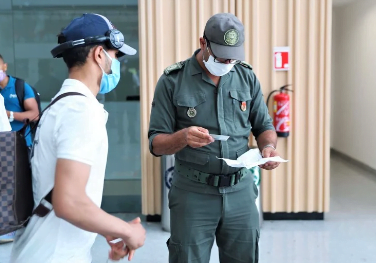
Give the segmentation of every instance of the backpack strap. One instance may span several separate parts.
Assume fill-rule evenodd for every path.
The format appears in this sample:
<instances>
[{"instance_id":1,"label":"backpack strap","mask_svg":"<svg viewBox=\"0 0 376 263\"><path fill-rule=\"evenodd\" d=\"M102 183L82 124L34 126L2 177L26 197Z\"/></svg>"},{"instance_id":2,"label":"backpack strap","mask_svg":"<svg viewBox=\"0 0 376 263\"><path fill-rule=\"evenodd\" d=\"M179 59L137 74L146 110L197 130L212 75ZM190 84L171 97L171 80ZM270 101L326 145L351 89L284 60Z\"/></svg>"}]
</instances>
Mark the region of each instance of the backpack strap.
<instances>
[{"instance_id":1,"label":"backpack strap","mask_svg":"<svg viewBox=\"0 0 376 263\"><path fill-rule=\"evenodd\" d=\"M85 96L84 94L76 92L68 92L64 93L55 98L39 115L39 120L40 118L45 111L52 106L57 102L63 98L67 97L68 96L72 96L76 95L81 96Z\"/></svg>"},{"instance_id":2,"label":"backpack strap","mask_svg":"<svg viewBox=\"0 0 376 263\"><path fill-rule=\"evenodd\" d=\"M77 92L67 92L62 94L57 97L41 112L40 112L38 116L31 120L28 119L24 120L24 124L25 123L23 127L20 131L21 134L24 134L25 137L29 135L32 132L36 131L36 129L38 126L40 120L44 112L52 106L58 101L63 98L69 96L73 96L75 95L86 96L82 94ZM28 125L32 126L27 134L25 134L26 129ZM30 123L34 123L34 125L30 125ZM35 119L39 118L38 119L38 120Z\"/></svg>"},{"instance_id":3,"label":"backpack strap","mask_svg":"<svg viewBox=\"0 0 376 263\"><path fill-rule=\"evenodd\" d=\"M24 112L25 110L24 106L25 88L25 81L23 79L15 78L15 89L16 93L20 106L21 107Z\"/></svg>"},{"instance_id":4,"label":"backpack strap","mask_svg":"<svg viewBox=\"0 0 376 263\"><path fill-rule=\"evenodd\" d=\"M80 96L84 96L86 95L76 92L68 92L62 94L57 97L40 113L38 121L36 123L32 129L36 129L37 126L38 128L39 121L44 112L58 101L63 98L64 98L68 96L72 96L76 95ZM33 210L32 215L36 215L40 217L44 217L53 209L50 209L45 206L41 203L39 203L39 205ZM52 199L53 187L51 190L43 199L47 201L51 204L52 204Z\"/></svg>"},{"instance_id":5,"label":"backpack strap","mask_svg":"<svg viewBox=\"0 0 376 263\"><path fill-rule=\"evenodd\" d=\"M36 215L40 217L44 217L53 209L50 209L45 206L41 203L33 210L32 215ZM51 204L52 204L52 196L53 188L43 199L47 201Z\"/></svg>"}]
</instances>

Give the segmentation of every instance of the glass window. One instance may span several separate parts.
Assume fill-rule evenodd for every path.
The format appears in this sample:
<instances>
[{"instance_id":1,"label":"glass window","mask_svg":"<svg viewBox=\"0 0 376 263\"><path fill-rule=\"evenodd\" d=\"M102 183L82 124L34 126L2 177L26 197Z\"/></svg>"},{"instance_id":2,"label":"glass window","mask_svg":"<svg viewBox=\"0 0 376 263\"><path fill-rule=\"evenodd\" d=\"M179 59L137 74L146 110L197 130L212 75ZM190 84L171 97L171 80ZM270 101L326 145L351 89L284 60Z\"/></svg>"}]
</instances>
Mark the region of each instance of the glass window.
<instances>
[{"instance_id":1,"label":"glass window","mask_svg":"<svg viewBox=\"0 0 376 263\"><path fill-rule=\"evenodd\" d=\"M63 28L74 18L80 16L84 13L98 13L105 16L124 34L126 43L138 50L138 11L137 0L111 0L106 2L102 1L84 0L65 0L64 4L57 0L35 0L27 6L23 5L24 1L13 0L12 10L0 10L0 32L8 37L0 37L0 52L5 58L9 66L9 74L22 78L37 90L40 94L42 102L42 108L46 106L59 90L68 73L63 60L52 58L50 50L57 45L57 36ZM121 79L116 89L105 95L98 95L98 100L105 105L105 109L109 112L109 118L107 124L109 143L109 150L102 207L109 212L141 212L141 181L140 142L139 66L139 55L129 56L121 66Z\"/></svg>"},{"instance_id":2,"label":"glass window","mask_svg":"<svg viewBox=\"0 0 376 263\"><path fill-rule=\"evenodd\" d=\"M0 54L3 56L4 60L8 65L8 69L7 73L10 74L15 74L14 61L14 56L13 27L13 23L12 14L11 10L5 10L0 8L0 33L1 31L0 40Z\"/></svg>"}]
</instances>

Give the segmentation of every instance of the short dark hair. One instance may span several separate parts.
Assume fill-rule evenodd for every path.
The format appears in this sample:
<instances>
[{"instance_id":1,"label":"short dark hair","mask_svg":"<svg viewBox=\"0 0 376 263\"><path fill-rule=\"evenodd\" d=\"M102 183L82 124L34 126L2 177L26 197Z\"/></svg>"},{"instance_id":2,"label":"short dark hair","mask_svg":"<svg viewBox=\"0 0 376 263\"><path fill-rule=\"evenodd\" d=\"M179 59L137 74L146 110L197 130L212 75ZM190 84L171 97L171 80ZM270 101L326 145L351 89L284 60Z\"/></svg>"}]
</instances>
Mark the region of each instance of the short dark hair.
<instances>
[{"instance_id":1,"label":"short dark hair","mask_svg":"<svg viewBox=\"0 0 376 263\"><path fill-rule=\"evenodd\" d=\"M4 62L5 62L3 57L0 53L0 59Z\"/></svg>"},{"instance_id":2,"label":"short dark hair","mask_svg":"<svg viewBox=\"0 0 376 263\"><path fill-rule=\"evenodd\" d=\"M64 51L62 55L63 59L67 66L69 70L74 67L78 67L82 66L86 63L87 59L88 56L91 50L92 49L98 46L102 46L105 50L107 50L106 46L103 44L94 44L96 45L82 46L77 47Z\"/></svg>"}]
</instances>

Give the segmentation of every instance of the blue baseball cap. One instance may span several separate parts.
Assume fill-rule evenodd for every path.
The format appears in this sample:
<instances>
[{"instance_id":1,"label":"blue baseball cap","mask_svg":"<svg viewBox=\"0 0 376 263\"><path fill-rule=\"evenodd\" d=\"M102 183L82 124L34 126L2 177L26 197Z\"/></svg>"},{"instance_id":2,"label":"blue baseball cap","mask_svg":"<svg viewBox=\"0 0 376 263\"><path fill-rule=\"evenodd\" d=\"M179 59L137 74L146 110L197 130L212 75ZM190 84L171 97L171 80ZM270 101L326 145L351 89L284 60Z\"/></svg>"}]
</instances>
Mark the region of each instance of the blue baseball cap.
<instances>
[{"instance_id":1,"label":"blue baseball cap","mask_svg":"<svg viewBox=\"0 0 376 263\"><path fill-rule=\"evenodd\" d=\"M62 53L66 50L78 46L83 46L95 43L106 43L107 48L119 50L118 58L127 55L135 55L137 51L124 43L124 37L122 33L114 27L114 25L105 17L99 14L87 13L80 17L73 19L71 23L67 27L63 29L62 34L63 41L61 41L59 36L59 46L55 47L51 52L54 57L62 57Z\"/></svg>"}]
</instances>

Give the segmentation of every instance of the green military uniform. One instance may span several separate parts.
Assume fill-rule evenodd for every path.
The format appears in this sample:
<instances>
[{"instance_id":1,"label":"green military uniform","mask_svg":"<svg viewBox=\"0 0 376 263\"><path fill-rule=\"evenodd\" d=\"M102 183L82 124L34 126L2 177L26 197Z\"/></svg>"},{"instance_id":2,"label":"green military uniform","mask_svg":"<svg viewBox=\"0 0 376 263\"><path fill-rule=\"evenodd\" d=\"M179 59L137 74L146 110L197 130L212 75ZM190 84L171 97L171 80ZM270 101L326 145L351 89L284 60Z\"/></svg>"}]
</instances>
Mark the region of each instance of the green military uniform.
<instances>
[{"instance_id":1,"label":"green military uniform","mask_svg":"<svg viewBox=\"0 0 376 263\"><path fill-rule=\"evenodd\" d=\"M175 171L169 195L171 234L168 244L170 263L208 263L213 243L216 237L221 263L236 263L241 262L254 263L258 261L259 218L255 200L259 194L248 169L230 168L221 158L236 159L248 150L248 138L251 132L256 137L267 130L274 130L258 81L250 65L243 63L235 65L230 72L221 77L218 86L215 85L199 64L196 58L197 50L192 57L185 61L177 63L165 69L157 84L152 105L149 133L150 152L154 154L152 144L154 138L160 134L171 134L185 128L196 126L208 129L210 134L230 135L228 141L216 141L199 149L187 146L175 154Z\"/></svg>"},{"instance_id":2,"label":"green military uniform","mask_svg":"<svg viewBox=\"0 0 376 263\"><path fill-rule=\"evenodd\" d=\"M217 88L200 66L195 57L198 51L189 59L167 68L159 80L156 88L152 107L149 132L150 149L152 153L152 140L159 134L171 134L179 130L192 126L198 126L208 129L211 134L221 134L230 136L227 141L216 141L202 148L194 149L188 146L175 154L176 160L176 166L171 189L169 195L169 204L171 211L171 237L169 241L170 263L191 262L209 262L210 250L216 233L219 249L224 251L221 255L221 262L257 262L257 246L259 231L258 213L255 203L257 196L257 188L247 170L230 167L216 157L236 159L248 150L248 138L251 131L255 137L265 131L274 129L264 101L260 85L250 66L246 64L235 65L229 73L222 77ZM238 184L227 187L215 187L197 181L193 179L189 169L210 174L231 175L237 173L243 173L242 179ZM252 260L244 261L247 257Z\"/></svg>"}]
</instances>

